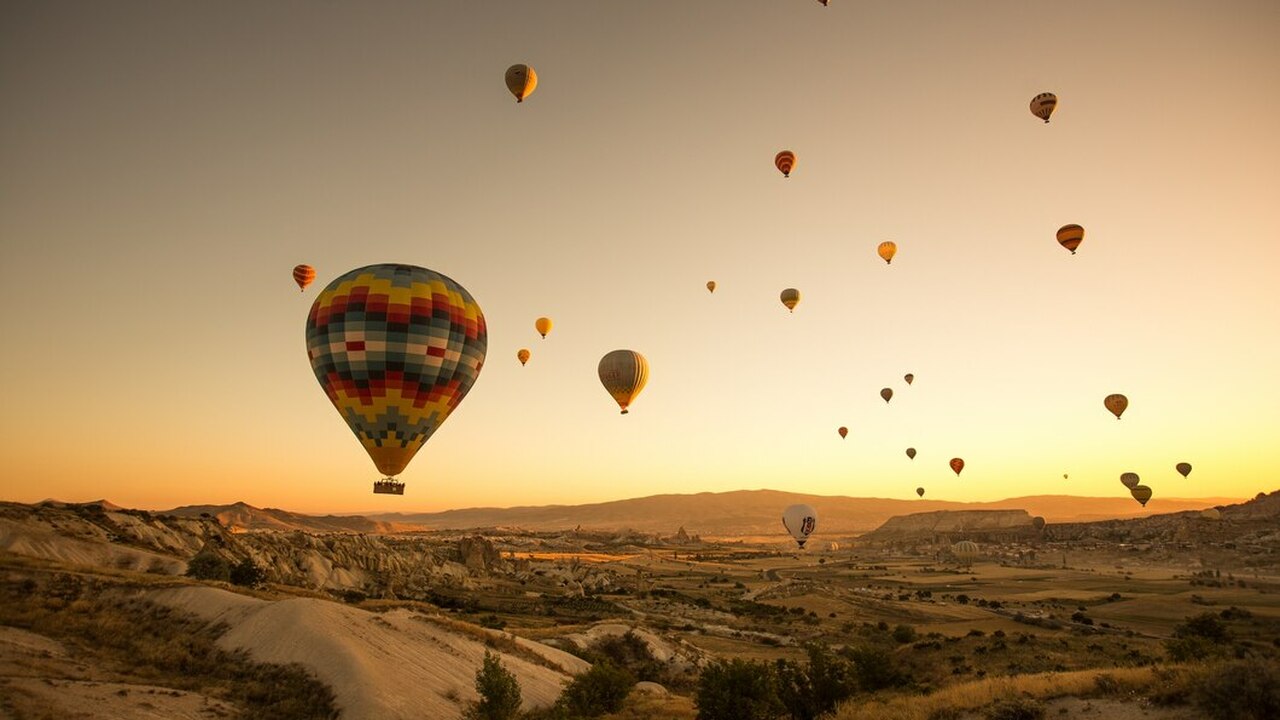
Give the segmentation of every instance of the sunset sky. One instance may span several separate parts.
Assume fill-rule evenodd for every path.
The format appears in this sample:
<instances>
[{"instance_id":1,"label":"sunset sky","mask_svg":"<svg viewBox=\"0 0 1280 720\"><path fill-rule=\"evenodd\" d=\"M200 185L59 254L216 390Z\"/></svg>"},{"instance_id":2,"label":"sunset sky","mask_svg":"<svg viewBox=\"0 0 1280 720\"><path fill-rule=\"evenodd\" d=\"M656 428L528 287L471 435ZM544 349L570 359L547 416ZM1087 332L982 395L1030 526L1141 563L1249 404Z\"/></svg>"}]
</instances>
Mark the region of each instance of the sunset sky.
<instances>
[{"instance_id":1,"label":"sunset sky","mask_svg":"<svg viewBox=\"0 0 1280 720\"><path fill-rule=\"evenodd\" d=\"M885 2L791 0L416 2L68 2L33 0L0 5L0 385L0 500L99 499L145 508L240 501L304 511L381 511L588 502L663 493L765 488L858 496L983 500L1030 494L1125 495L1117 475L1132 469L1161 497L1244 496L1276 489L1280 448L1280 2L1249 1ZM489 322L489 358L472 392L404 472L404 497L370 494L378 472L318 386L307 361L303 325L317 291L346 270L380 261L419 264L450 276L471 291ZM643 352L651 366L648 386L624 417L595 377L599 357L618 347ZM518 106L502 82L511 63L530 63L540 76L536 93ZM1048 126L1031 116L1027 102L1044 90L1061 100ZM1087 236L1074 258L1053 237L1064 223L1083 224ZM317 267L317 282L302 295L289 275L298 262ZM1131 406L1119 422L1101 404L1108 393L1127 393ZM790 180L772 167L782 148L799 156ZM788 286L804 294L792 315L777 297ZM884 239L900 246L891 267L874 253ZM546 341L532 327L541 314L557 323ZM946 465L955 455L968 464L960 479ZM1196 468L1185 481L1172 467L1185 459Z\"/></svg>"}]
</instances>

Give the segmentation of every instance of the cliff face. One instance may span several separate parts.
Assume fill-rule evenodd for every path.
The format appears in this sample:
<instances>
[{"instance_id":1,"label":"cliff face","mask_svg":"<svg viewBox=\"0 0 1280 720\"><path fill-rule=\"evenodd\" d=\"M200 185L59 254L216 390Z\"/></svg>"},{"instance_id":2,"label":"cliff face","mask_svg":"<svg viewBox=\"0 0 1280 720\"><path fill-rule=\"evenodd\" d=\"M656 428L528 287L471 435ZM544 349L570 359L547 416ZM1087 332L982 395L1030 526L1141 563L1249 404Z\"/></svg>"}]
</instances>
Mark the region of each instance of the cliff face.
<instances>
[{"instance_id":1,"label":"cliff face","mask_svg":"<svg viewBox=\"0 0 1280 720\"><path fill-rule=\"evenodd\" d=\"M939 511L896 516L890 518L879 528L860 537L859 542L881 543L929 540L938 536L945 536L951 539L970 539L989 540L999 536L1007 536L1011 539L1024 535L1030 537L1037 534L1031 516L1024 510L963 510L959 511Z\"/></svg>"}]
</instances>

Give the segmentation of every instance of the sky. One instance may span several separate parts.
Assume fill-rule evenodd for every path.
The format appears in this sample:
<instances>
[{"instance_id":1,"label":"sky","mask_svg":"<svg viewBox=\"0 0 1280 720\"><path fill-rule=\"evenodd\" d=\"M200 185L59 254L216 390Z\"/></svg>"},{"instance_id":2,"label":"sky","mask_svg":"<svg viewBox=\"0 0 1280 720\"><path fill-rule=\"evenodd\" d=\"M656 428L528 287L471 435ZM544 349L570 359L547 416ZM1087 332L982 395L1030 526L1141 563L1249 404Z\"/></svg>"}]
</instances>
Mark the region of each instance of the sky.
<instances>
[{"instance_id":1,"label":"sky","mask_svg":"<svg viewBox=\"0 0 1280 720\"><path fill-rule=\"evenodd\" d=\"M1280 4L1269 1L894 2L785 0L460 2L16 2L0 4L0 394L0 500L109 500L138 508L241 501L308 512L362 512L591 502L654 494L763 488L856 496L985 500L1032 494L1124 495L1119 473L1137 471L1158 497L1243 497L1276 489L1280 452L1280 138ZM304 321L317 291L344 271L381 261L422 265L455 278L478 300L489 326L489 356L475 387L404 472L404 497L370 494L378 472L319 387L305 356ZM598 358L618 347L641 351L651 366L648 385L624 417L596 378ZM534 66L538 90L518 106L502 82L512 63ZM1050 125L1029 114L1029 99L1046 90L1060 97ZM1077 256L1056 244L1055 230L1070 222L1087 229ZM300 262L318 269L316 285L300 294L289 273ZM1101 404L1110 392L1130 397L1119 422ZM772 166L783 148L799 156L789 180ZM777 297L788 286L804 294L793 315ZM884 239L899 244L892 266L875 256ZM545 341L532 328L542 314L556 322ZM958 479L946 465L956 455L967 463ZM1172 469L1181 460L1195 466L1187 480Z\"/></svg>"}]
</instances>

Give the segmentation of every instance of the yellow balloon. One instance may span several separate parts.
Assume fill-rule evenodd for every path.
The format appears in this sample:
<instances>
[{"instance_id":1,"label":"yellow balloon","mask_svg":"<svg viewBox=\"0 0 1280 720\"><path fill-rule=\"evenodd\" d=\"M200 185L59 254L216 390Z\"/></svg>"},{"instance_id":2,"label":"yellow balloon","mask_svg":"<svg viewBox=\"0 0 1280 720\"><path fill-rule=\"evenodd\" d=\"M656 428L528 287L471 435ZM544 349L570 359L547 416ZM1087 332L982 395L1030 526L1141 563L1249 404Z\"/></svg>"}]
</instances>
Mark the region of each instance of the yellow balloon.
<instances>
[{"instance_id":1,"label":"yellow balloon","mask_svg":"<svg viewBox=\"0 0 1280 720\"><path fill-rule=\"evenodd\" d=\"M535 322L535 328L544 339L551 330L552 328L552 322L550 318L544 317L540 317Z\"/></svg>"},{"instance_id":2,"label":"yellow balloon","mask_svg":"<svg viewBox=\"0 0 1280 720\"><path fill-rule=\"evenodd\" d=\"M801 298L800 291L794 288L789 288L782 291L780 295L781 302L792 312L799 302Z\"/></svg>"},{"instance_id":3,"label":"yellow balloon","mask_svg":"<svg viewBox=\"0 0 1280 720\"><path fill-rule=\"evenodd\" d=\"M878 255L888 264L890 264L897 251L897 247L895 243L891 241L887 241L879 244L877 251Z\"/></svg>"},{"instance_id":4,"label":"yellow balloon","mask_svg":"<svg viewBox=\"0 0 1280 720\"><path fill-rule=\"evenodd\" d=\"M621 414L628 414L628 407L643 389L647 382L649 372L646 359L639 353L629 350L614 350L603 356L598 365L598 375L607 392L611 395L621 408Z\"/></svg>"},{"instance_id":5,"label":"yellow balloon","mask_svg":"<svg viewBox=\"0 0 1280 720\"><path fill-rule=\"evenodd\" d=\"M517 354L517 357L520 362L523 367L530 358L532 353L527 349L520 349Z\"/></svg>"},{"instance_id":6,"label":"yellow balloon","mask_svg":"<svg viewBox=\"0 0 1280 720\"><path fill-rule=\"evenodd\" d=\"M538 81L536 73L532 67L522 64L516 64L508 68L505 74L505 83L509 90L516 98L518 103L533 93L537 86Z\"/></svg>"}]
</instances>

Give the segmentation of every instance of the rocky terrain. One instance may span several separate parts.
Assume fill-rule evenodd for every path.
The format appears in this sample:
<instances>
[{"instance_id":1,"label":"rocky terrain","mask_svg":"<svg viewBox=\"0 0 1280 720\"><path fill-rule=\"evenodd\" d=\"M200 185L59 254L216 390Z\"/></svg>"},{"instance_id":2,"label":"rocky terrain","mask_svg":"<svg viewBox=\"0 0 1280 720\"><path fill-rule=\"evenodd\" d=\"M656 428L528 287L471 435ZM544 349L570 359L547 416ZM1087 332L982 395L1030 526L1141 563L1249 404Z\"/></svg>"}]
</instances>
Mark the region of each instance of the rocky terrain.
<instances>
[{"instance_id":1,"label":"rocky terrain","mask_svg":"<svg viewBox=\"0 0 1280 720\"><path fill-rule=\"evenodd\" d=\"M1036 536L1038 532L1031 515L1023 510L961 510L917 513L889 518L882 526L858 538L858 542L870 544L920 540L937 540L943 537L973 540L983 542L1029 539Z\"/></svg>"}]
</instances>

